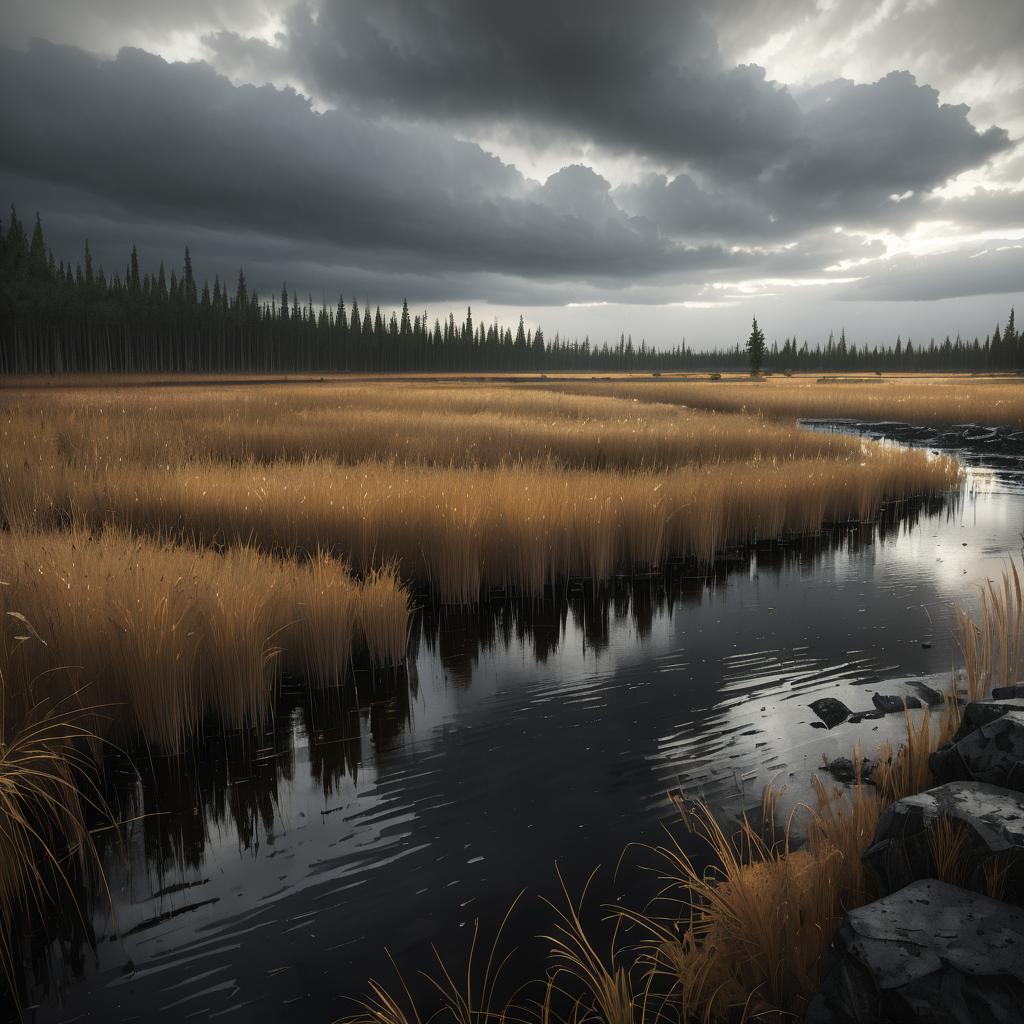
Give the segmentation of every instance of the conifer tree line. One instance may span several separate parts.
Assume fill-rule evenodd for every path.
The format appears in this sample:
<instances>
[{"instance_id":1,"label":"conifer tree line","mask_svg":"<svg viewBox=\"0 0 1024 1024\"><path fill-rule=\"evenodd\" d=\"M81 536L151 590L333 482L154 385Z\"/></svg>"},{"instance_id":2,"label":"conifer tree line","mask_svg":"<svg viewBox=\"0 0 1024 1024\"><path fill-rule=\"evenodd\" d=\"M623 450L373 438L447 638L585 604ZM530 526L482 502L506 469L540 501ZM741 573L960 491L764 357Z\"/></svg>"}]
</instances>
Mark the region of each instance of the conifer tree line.
<instances>
[{"instance_id":1,"label":"conifer tree line","mask_svg":"<svg viewBox=\"0 0 1024 1024\"><path fill-rule=\"evenodd\" d=\"M234 282L198 282L187 248L181 268L143 272L134 246L122 273L108 274L94 263L88 244L76 265L55 260L38 215L29 233L13 209L6 224L0 222L0 374L119 372L538 372L718 370L746 369L749 355L741 341L729 350L694 351L683 344L660 350L623 336L614 344L545 337L541 328L526 329L521 316L517 327L474 323L470 309L463 321L450 314L445 322L403 309L386 314L355 298L317 305L283 285L280 293L264 297L248 286L243 269ZM1024 366L1024 337L1015 328L1012 310L1008 323L981 341L950 340L924 345L898 339L893 346L871 348L847 342L845 333L813 347L789 338L765 348L764 363L767 370L1008 370Z\"/></svg>"}]
</instances>

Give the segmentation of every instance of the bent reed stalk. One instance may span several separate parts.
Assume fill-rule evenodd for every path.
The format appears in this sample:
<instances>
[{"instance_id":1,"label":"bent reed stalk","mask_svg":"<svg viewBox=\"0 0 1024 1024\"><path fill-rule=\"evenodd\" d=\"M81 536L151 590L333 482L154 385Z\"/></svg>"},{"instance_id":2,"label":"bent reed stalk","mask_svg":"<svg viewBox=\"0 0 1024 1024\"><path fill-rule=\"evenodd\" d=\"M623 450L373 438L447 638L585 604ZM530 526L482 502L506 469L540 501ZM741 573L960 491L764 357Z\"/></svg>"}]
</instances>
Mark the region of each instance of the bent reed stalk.
<instances>
[{"instance_id":1,"label":"bent reed stalk","mask_svg":"<svg viewBox=\"0 0 1024 1024\"><path fill-rule=\"evenodd\" d=\"M12 930L27 921L45 921L54 902L65 894L84 923L84 912L79 903L77 879L92 871L105 892L106 882L100 857L88 821L89 816L109 823L112 819L101 790L92 752L100 741L93 728L99 709L80 705L77 693L57 701L44 700L22 710L16 720L10 715L8 679L0 667L0 891L0 964L20 1018L18 994L21 984L16 963L16 938Z\"/></svg>"}]
</instances>

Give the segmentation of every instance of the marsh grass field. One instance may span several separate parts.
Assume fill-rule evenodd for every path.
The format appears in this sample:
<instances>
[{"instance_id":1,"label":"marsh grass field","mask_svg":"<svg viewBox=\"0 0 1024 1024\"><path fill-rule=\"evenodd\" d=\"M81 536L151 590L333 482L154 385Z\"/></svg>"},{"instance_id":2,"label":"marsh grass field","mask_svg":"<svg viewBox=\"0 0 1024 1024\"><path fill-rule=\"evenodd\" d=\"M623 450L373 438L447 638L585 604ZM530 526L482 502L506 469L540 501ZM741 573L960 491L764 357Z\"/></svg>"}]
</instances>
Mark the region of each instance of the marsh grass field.
<instances>
[{"instance_id":1,"label":"marsh grass field","mask_svg":"<svg viewBox=\"0 0 1024 1024\"><path fill-rule=\"evenodd\" d=\"M681 561L703 572L726 549L814 534L830 524L873 521L884 507L957 489L963 471L953 458L798 426L799 417L1024 426L1024 387L1007 378L896 377L840 382L810 378L683 380L666 377L608 378L190 380L54 383L16 381L0 391L0 672L3 688L0 793L12 808L0 833L0 896L7 918L38 915L47 900L44 873L12 869L30 850L59 867L71 855L86 858L102 744L142 741L165 756L211 730L240 731L260 742L284 679L316 691L340 690L357 666L383 671L404 662L416 607L473 607L500 595L537 602L582 580L596 588ZM653 1020L646 996L667 976L672 1012L725 1020L744 1006L780 1022L813 988L816 965L838 915L869 895L858 854L886 802L927 784L926 755L956 724L953 695L942 724L908 718L906 744L889 750L882 781L841 795L821 788L806 847L796 855L747 822L737 844L706 809L685 808L721 866L713 879L680 849L661 850L672 885L689 906L690 924L681 933L645 914L632 923L647 930L635 971L591 947L571 899L562 917L541 1018L569 991L572 1019ZM973 687L982 692L1019 660L1020 591L1008 585L990 596L980 625L963 620ZM402 1024L416 1013L378 988L365 1013L379 1024ZM498 1011L454 990L442 999L453 1021L480 1021ZM41 775L18 770L18 750L50 759Z\"/></svg>"},{"instance_id":2,"label":"marsh grass field","mask_svg":"<svg viewBox=\"0 0 1024 1024\"><path fill-rule=\"evenodd\" d=\"M673 557L708 565L724 547L819 530L825 523L872 519L883 503L948 490L959 478L954 462L839 435L816 434L759 413L688 408L677 384L612 385L612 394L572 394L533 385L359 381L269 385L7 390L0 395L0 560L5 631L0 652L12 715L39 701L84 692L114 718L166 747L200 727L208 713L231 727L258 727L282 670L322 687L343 678L354 652L381 667L402 661L413 591L444 603L475 604L494 589L535 596L580 576L601 584L617 574L651 571Z\"/></svg>"}]
</instances>

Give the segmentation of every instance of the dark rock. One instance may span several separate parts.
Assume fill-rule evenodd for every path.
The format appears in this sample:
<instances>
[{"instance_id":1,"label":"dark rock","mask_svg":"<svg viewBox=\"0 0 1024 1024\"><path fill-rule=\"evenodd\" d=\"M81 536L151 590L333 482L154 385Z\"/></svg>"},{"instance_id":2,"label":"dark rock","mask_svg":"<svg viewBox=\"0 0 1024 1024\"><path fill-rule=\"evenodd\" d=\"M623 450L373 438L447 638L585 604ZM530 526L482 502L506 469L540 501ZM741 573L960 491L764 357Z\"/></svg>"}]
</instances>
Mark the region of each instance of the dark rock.
<instances>
[{"instance_id":1,"label":"dark rock","mask_svg":"<svg viewBox=\"0 0 1024 1024\"><path fill-rule=\"evenodd\" d=\"M810 709L823 721L828 730L845 721L851 713L849 708L842 702L835 698L825 697L816 700L810 704Z\"/></svg>"},{"instance_id":2,"label":"dark rock","mask_svg":"<svg viewBox=\"0 0 1024 1024\"><path fill-rule=\"evenodd\" d=\"M1008 699L973 701L967 704L961 715L961 723L951 742L956 742L982 726L1000 717L1009 712L1017 711L1024 712L1024 699L1010 698Z\"/></svg>"},{"instance_id":3,"label":"dark rock","mask_svg":"<svg viewBox=\"0 0 1024 1024\"><path fill-rule=\"evenodd\" d=\"M850 724L858 724L865 720L877 720L885 717L883 712L873 709L874 710L853 713L848 720Z\"/></svg>"},{"instance_id":4,"label":"dark rock","mask_svg":"<svg viewBox=\"0 0 1024 1024\"><path fill-rule=\"evenodd\" d=\"M993 688L991 696L995 699L1024 699L1024 683L1010 686Z\"/></svg>"},{"instance_id":5,"label":"dark rock","mask_svg":"<svg viewBox=\"0 0 1024 1024\"><path fill-rule=\"evenodd\" d=\"M914 682L914 686L921 698L928 706L933 707L943 705L945 700L944 696L941 692L922 682Z\"/></svg>"},{"instance_id":6,"label":"dark rock","mask_svg":"<svg viewBox=\"0 0 1024 1024\"><path fill-rule=\"evenodd\" d=\"M948 853L953 862L945 872L963 887L982 893L986 888L986 878L998 869L1002 894L1017 902L1024 892L1024 795L979 782L952 782L895 802L880 817L874 840L862 857L877 878L882 894L890 893L914 881L938 876L937 858Z\"/></svg>"},{"instance_id":7,"label":"dark rock","mask_svg":"<svg viewBox=\"0 0 1024 1024\"><path fill-rule=\"evenodd\" d=\"M917 697L909 696L904 698L876 693L872 696L872 702L878 710L886 714L902 712L905 706L911 708L921 708L921 702Z\"/></svg>"},{"instance_id":8,"label":"dark rock","mask_svg":"<svg viewBox=\"0 0 1024 1024\"><path fill-rule=\"evenodd\" d=\"M825 764L824 769L838 781L842 783L853 783L856 778L855 764L851 758L845 757L839 757ZM866 758L862 758L860 770L861 779L866 782L872 778L877 763Z\"/></svg>"},{"instance_id":9,"label":"dark rock","mask_svg":"<svg viewBox=\"0 0 1024 1024\"><path fill-rule=\"evenodd\" d=\"M823 963L821 988L804 1015L805 1024L904 1024L911 1021L939 1024L1024 1023L1024 911L936 880L917 881L896 893L848 913L837 933Z\"/></svg>"},{"instance_id":10,"label":"dark rock","mask_svg":"<svg viewBox=\"0 0 1024 1024\"><path fill-rule=\"evenodd\" d=\"M1024 711L1009 711L966 734L944 745L931 755L929 765L936 782L943 783L959 780L971 780L1005 787L1024 793Z\"/></svg>"}]
</instances>

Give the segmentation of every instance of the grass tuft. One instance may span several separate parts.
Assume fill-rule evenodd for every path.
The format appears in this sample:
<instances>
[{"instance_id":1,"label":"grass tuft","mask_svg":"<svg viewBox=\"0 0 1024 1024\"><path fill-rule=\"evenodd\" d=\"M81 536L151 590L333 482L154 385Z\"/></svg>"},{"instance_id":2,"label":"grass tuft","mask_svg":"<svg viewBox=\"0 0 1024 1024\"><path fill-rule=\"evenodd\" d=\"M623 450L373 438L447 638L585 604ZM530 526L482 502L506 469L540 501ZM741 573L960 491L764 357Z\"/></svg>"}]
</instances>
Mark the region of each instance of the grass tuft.
<instances>
[{"instance_id":1,"label":"grass tuft","mask_svg":"<svg viewBox=\"0 0 1024 1024\"><path fill-rule=\"evenodd\" d=\"M42 701L29 708L17 722L8 715L6 678L0 670L0 694L4 698L0 724L0 963L16 1006L21 980L15 965L15 937L12 930L20 923L47 920L49 909L61 895L67 896L85 924L78 898L80 878L92 871L105 889L106 885L100 857L88 821L90 816L109 822L111 818L100 789L93 752L99 741L93 726L100 709L80 706L77 693L59 702Z\"/></svg>"}]
</instances>

